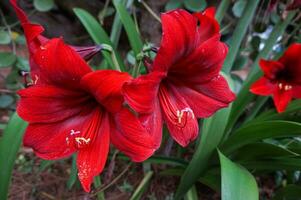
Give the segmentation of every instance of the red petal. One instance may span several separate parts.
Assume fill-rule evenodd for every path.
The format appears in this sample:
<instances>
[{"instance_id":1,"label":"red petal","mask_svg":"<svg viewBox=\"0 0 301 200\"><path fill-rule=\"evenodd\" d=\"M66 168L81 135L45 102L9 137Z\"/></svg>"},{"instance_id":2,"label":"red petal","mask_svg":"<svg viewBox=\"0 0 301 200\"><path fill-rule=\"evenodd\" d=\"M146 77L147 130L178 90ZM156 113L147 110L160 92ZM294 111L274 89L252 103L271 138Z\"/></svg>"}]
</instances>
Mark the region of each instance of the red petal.
<instances>
[{"instance_id":1,"label":"red petal","mask_svg":"<svg viewBox=\"0 0 301 200\"><path fill-rule=\"evenodd\" d=\"M180 92L195 114L195 116L199 118L203 118L208 117L212 115L218 110L222 108L227 107L235 98L235 94L230 90L227 81L220 75L210 81L205 83L201 83L193 85L187 85L177 86L177 90Z\"/></svg>"},{"instance_id":2,"label":"red petal","mask_svg":"<svg viewBox=\"0 0 301 200\"><path fill-rule=\"evenodd\" d=\"M262 77L254 83L252 85L250 89L251 92L258 95L268 96L274 93L274 92L277 88L277 84L272 83L270 80L264 77Z\"/></svg>"},{"instance_id":3,"label":"red petal","mask_svg":"<svg viewBox=\"0 0 301 200\"><path fill-rule=\"evenodd\" d=\"M172 66L171 65L168 75L169 78L174 79L174 82L178 82L179 80L185 82L200 82L200 81L204 82L208 81L217 76L218 76L225 58L227 54L228 50L227 46L224 43L220 42L220 35L216 35L200 45L195 49L188 55L178 60L179 61Z\"/></svg>"},{"instance_id":4,"label":"red petal","mask_svg":"<svg viewBox=\"0 0 301 200\"><path fill-rule=\"evenodd\" d=\"M100 122L99 119L95 119L98 124L88 131L94 132L92 133L97 135L96 136L90 146L86 148L80 150L77 157L77 161L78 175L80 181L85 191L88 192L90 191L90 186L92 182L94 177L101 173L104 167L106 162L109 149L110 131L110 127L109 120L107 114L104 115Z\"/></svg>"},{"instance_id":5,"label":"red petal","mask_svg":"<svg viewBox=\"0 0 301 200\"><path fill-rule=\"evenodd\" d=\"M165 75L164 73L156 72L152 72L146 75L143 75L124 84L123 89L123 91L125 99L132 109L133 109L137 112L142 113L150 113L153 111L155 102L154 100L157 96L160 82Z\"/></svg>"},{"instance_id":6,"label":"red petal","mask_svg":"<svg viewBox=\"0 0 301 200\"><path fill-rule=\"evenodd\" d=\"M18 104L17 111L20 116L25 120L29 122L40 123L49 123L61 121L80 113L82 109L87 109L95 106L91 97L87 93L79 91L73 91L60 88L52 86L42 86L33 86L25 89L19 90L18 94L19 94L21 98ZM46 105L47 109L44 109Z\"/></svg>"},{"instance_id":7,"label":"red petal","mask_svg":"<svg viewBox=\"0 0 301 200\"><path fill-rule=\"evenodd\" d=\"M162 21L162 28L163 32L162 37L160 48L156 57L153 64L155 71L166 71L171 65L175 63L184 56L189 54L191 51L197 47L199 39L197 29L197 21L195 17L186 11L178 9L178 10L168 12L161 15Z\"/></svg>"},{"instance_id":8,"label":"red petal","mask_svg":"<svg viewBox=\"0 0 301 200\"><path fill-rule=\"evenodd\" d=\"M143 116L139 118L132 113L128 109L124 109L117 113L115 119L116 125L112 124L113 128L111 134L111 140L114 145L121 151L131 158L134 162L141 162L145 160L151 156L159 147L161 142L162 134L162 122L160 110L158 103L157 102L154 112L151 114L153 115Z\"/></svg>"},{"instance_id":9,"label":"red petal","mask_svg":"<svg viewBox=\"0 0 301 200\"><path fill-rule=\"evenodd\" d=\"M218 23L216 19L214 18L215 14L215 8L213 7L209 7L211 8L207 8L204 12L200 13L195 13L194 15L198 18L200 26L199 24L200 43L201 42L203 42L207 40L217 34L219 34L220 28Z\"/></svg>"},{"instance_id":10,"label":"red petal","mask_svg":"<svg viewBox=\"0 0 301 200\"><path fill-rule=\"evenodd\" d=\"M277 89L274 93L273 95L274 103L276 107L278 113L284 112L287 106L291 100L292 98L292 93L293 93L291 89L289 90Z\"/></svg>"},{"instance_id":11,"label":"red petal","mask_svg":"<svg viewBox=\"0 0 301 200\"><path fill-rule=\"evenodd\" d=\"M279 60L285 67L285 69L292 77L292 81L296 83L301 84L301 78L300 80L301 74L301 55L300 57L301 51L301 44L295 43L289 46L289 47L284 54Z\"/></svg>"},{"instance_id":12,"label":"red petal","mask_svg":"<svg viewBox=\"0 0 301 200\"><path fill-rule=\"evenodd\" d=\"M159 98L163 116L168 128L170 133L175 140L182 146L186 146L197 137L198 133L198 123L193 111L180 93L171 85L161 84L159 91Z\"/></svg>"},{"instance_id":13,"label":"red petal","mask_svg":"<svg viewBox=\"0 0 301 200\"><path fill-rule=\"evenodd\" d=\"M94 106L94 111L90 109L84 110L79 114L65 120L53 123L33 123L29 125L26 131L23 141L25 146L33 148L36 154L40 157L44 159L50 159L50 160L63 158L68 156L74 152L78 147L74 141L75 137L83 137L87 138L87 135L93 139L92 136L96 133L95 128L100 127L94 124L100 123L100 108Z\"/></svg>"},{"instance_id":14,"label":"red petal","mask_svg":"<svg viewBox=\"0 0 301 200\"><path fill-rule=\"evenodd\" d=\"M38 81L49 83L47 84L57 85L60 87L75 88L79 88L79 83L82 77L86 74L92 71L86 63L72 48L67 45L60 39L53 39L48 41L45 45L34 54L34 60L36 64L40 67L41 76Z\"/></svg>"},{"instance_id":15,"label":"red petal","mask_svg":"<svg viewBox=\"0 0 301 200\"><path fill-rule=\"evenodd\" d=\"M106 109L112 112L116 112L120 110L123 102L123 97L121 94L121 89L123 84L127 81L131 79L131 76L127 73L120 72L113 70L101 70L94 72L90 73L83 77L82 81L81 82L82 87L84 88L92 94L93 94L97 101L107 108Z\"/></svg>"},{"instance_id":16,"label":"red petal","mask_svg":"<svg viewBox=\"0 0 301 200\"><path fill-rule=\"evenodd\" d=\"M274 79L277 78L276 76L279 71L284 69L284 65L281 63L277 61L272 61L261 59L259 62L259 64L264 73L265 76L270 79Z\"/></svg>"}]
</instances>

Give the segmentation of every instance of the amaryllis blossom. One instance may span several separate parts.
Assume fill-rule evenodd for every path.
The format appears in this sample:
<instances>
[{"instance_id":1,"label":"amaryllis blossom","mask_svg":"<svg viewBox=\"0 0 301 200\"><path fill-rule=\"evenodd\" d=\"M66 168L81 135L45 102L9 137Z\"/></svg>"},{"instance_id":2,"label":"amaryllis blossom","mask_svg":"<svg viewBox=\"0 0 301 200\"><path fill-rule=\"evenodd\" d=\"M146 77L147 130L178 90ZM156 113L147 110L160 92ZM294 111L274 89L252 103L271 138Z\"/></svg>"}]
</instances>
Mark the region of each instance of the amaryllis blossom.
<instances>
[{"instance_id":1,"label":"amaryllis blossom","mask_svg":"<svg viewBox=\"0 0 301 200\"><path fill-rule=\"evenodd\" d=\"M152 65L149 69L150 73L139 77L124 85L124 92L127 103L135 110L139 113L152 115L154 112L157 116L161 113L172 137L181 145L185 146L197 137L199 130L197 118L203 118L208 117L223 107L227 107L230 102L234 100L235 96L230 90L226 80L219 74L224 60L227 54L227 46L220 39L219 26L214 17L215 12L215 8L209 8L204 12L193 15L183 10L176 10L161 14L163 34L160 47Z\"/></svg>"},{"instance_id":2,"label":"amaryllis blossom","mask_svg":"<svg viewBox=\"0 0 301 200\"><path fill-rule=\"evenodd\" d=\"M276 61L270 60L265 60L261 59L259 63L264 75L252 85L250 91L255 94L265 96L273 95L274 103L278 112L283 112L286 108L290 101L294 98L301 98L301 50L301 44L296 43L289 46L289 47L281 58Z\"/></svg>"},{"instance_id":3,"label":"amaryllis blossom","mask_svg":"<svg viewBox=\"0 0 301 200\"><path fill-rule=\"evenodd\" d=\"M17 5L16 0L11 1L20 20L24 30L30 55L31 76L33 81L30 87L19 91L20 100L17 107L18 114L29 123L23 139L24 145L33 148L36 155L44 159L58 159L67 157L77 152L77 159L78 177L85 191L90 191L90 185L94 177L102 171L106 162L111 138L114 144L134 161L142 161L151 156L160 143L160 138L150 136L162 130L160 126L152 126L151 120L156 121L161 119L137 117L127 109L123 107L123 98L121 91L123 83L132 79L129 74L111 70L105 70L93 72L81 56L92 55L95 49L76 48L78 52L72 47L65 44L61 38L47 39L40 35L44 29L39 25L31 24L24 13Z\"/></svg>"},{"instance_id":4,"label":"amaryllis blossom","mask_svg":"<svg viewBox=\"0 0 301 200\"><path fill-rule=\"evenodd\" d=\"M301 0L294 0L291 2L292 3L288 5L286 9L289 10L299 9L301 6Z\"/></svg>"}]
</instances>

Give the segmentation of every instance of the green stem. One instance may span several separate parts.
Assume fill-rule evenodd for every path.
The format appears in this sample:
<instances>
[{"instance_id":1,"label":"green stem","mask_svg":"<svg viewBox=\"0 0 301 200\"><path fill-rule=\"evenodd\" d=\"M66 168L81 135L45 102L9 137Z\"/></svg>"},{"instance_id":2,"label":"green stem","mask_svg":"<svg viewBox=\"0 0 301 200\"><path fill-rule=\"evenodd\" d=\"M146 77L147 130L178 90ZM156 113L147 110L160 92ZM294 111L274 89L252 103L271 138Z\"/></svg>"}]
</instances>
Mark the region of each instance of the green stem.
<instances>
[{"instance_id":1,"label":"green stem","mask_svg":"<svg viewBox=\"0 0 301 200\"><path fill-rule=\"evenodd\" d=\"M215 17L219 23L221 23L224 16L227 10L231 3L231 0L222 0L222 1L219 6L217 11Z\"/></svg>"},{"instance_id":2,"label":"green stem","mask_svg":"<svg viewBox=\"0 0 301 200\"><path fill-rule=\"evenodd\" d=\"M228 74L230 71L234 62L242 41L246 33L248 27L251 21L256 10L256 8L259 2L259 0L252 0L248 1L242 16L238 22L238 23L234 31L233 35L231 39L229 51L223 66L223 71Z\"/></svg>"},{"instance_id":3,"label":"green stem","mask_svg":"<svg viewBox=\"0 0 301 200\"><path fill-rule=\"evenodd\" d=\"M161 23L161 20L159 16L146 4L143 0L140 1L140 2L146 9L157 21Z\"/></svg>"},{"instance_id":4,"label":"green stem","mask_svg":"<svg viewBox=\"0 0 301 200\"><path fill-rule=\"evenodd\" d=\"M94 181L93 183L95 188L97 188L101 187L102 183L101 182L100 176L96 176L94 177ZM97 195L97 199L100 200L105 200L105 196L103 190L102 192L98 192Z\"/></svg>"},{"instance_id":5,"label":"green stem","mask_svg":"<svg viewBox=\"0 0 301 200\"><path fill-rule=\"evenodd\" d=\"M103 50L107 51L111 53L111 56L113 64L113 68L118 71L121 71L120 67L117 60L116 55L113 49L110 45L106 44L101 44L102 50Z\"/></svg>"}]
</instances>

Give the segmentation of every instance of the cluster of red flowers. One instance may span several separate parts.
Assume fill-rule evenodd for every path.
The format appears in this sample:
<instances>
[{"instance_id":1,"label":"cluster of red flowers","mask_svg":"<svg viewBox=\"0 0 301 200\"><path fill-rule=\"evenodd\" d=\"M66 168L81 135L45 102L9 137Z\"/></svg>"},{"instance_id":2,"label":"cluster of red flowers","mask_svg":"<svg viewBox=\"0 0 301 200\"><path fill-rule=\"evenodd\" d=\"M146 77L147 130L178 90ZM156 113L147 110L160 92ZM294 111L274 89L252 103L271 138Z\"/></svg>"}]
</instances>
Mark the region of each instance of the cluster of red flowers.
<instances>
[{"instance_id":1,"label":"cluster of red flowers","mask_svg":"<svg viewBox=\"0 0 301 200\"><path fill-rule=\"evenodd\" d=\"M77 152L78 177L85 191L90 191L90 185L94 177L102 171L106 162L109 149L110 142L117 148L136 162L141 162L148 158L160 147L163 122L167 125L170 133L176 142L183 146L187 145L197 137L199 130L197 119L211 116L218 110L228 106L235 98L235 94L230 90L226 80L220 73L228 48L220 39L219 25L214 17L215 10L210 8L201 13L190 14L186 11L179 9L162 14L162 39L159 50L152 64L148 66L148 73L133 79L128 73L111 70L103 70L93 71L88 65L85 60L100 50L101 46L91 47L75 47L66 45L61 38L49 39L41 35L44 30L42 26L30 23L26 15L18 6L16 0L10 0L23 27L30 55L31 76L32 80L31 86L18 92L20 99L17 109L18 114L25 120L29 122L24 138L24 145L33 148L36 155L44 159L61 159ZM284 65L292 63L283 58L280 64L276 63L276 77L285 77L278 70L282 70ZM283 91L287 91L293 87L293 83L281 82ZM266 83L267 78L275 78L271 70L266 70L268 75L261 81ZM260 93L260 87L253 87L254 92ZM266 62L268 67L273 66ZM281 90L279 81L278 85Z\"/></svg>"}]
</instances>

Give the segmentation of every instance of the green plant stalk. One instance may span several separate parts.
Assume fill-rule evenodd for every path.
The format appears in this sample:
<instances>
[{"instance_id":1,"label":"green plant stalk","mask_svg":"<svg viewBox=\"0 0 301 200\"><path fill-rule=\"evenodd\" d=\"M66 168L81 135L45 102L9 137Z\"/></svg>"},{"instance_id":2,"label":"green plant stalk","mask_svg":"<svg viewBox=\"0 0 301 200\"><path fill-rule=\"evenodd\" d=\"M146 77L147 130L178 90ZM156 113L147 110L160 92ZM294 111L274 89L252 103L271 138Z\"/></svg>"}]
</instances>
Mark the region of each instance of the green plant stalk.
<instances>
[{"instance_id":1,"label":"green plant stalk","mask_svg":"<svg viewBox=\"0 0 301 200\"><path fill-rule=\"evenodd\" d=\"M222 0L220 4L216 13L215 17L219 23L221 23L224 16L231 3L231 0Z\"/></svg>"},{"instance_id":2,"label":"green plant stalk","mask_svg":"<svg viewBox=\"0 0 301 200\"><path fill-rule=\"evenodd\" d=\"M253 65L251 66L251 70L249 75L248 76L237 97L233 104L232 108L227 127L226 131L230 131L240 116L244 111L245 110L241 108L245 108L248 103L252 101L255 95L254 95L248 91L252 83L259 78L262 74L260 70L258 65L258 61L262 58L266 59L271 51L277 40L283 33L288 25L295 15L297 13L294 11L289 13L284 21L281 21L277 24L275 26L267 41L266 42L264 47L255 60Z\"/></svg>"},{"instance_id":3,"label":"green plant stalk","mask_svg":"<svg viewBox=\"0 0 301 200\"><path fill-rule=\"evenodd\" d=\"M111 53L111 58L113 63L112 67L114 67L112 68L118 71L121 71L118 61L116 57L116 55L113 48L109 45L105 44L101 44L101 46L102 50L103 50L107 51Z\"/></svg>"},{"instance_id":4,"label":"green plant stalk","mask_svg":"<svg viewBox=\"0 0 301 200\"><path fill-rule=\"evenodd\" d=\"M143 193L148 185L153 175L153 171L149 171L145 176L138 186L136 190L134 192L130 199L131 200L138 200L142 198L140 197L144 194Z\"/></svg>"},{"instance_id":5,"label":"green plant stalk","mask_svg":"<svg viewBox=\"0 0 301 200\"><path fill-rule=\"evenodd\" d=\"M94 181L93 183L95 188L97 188L101 187L102 183L101 182L100 176L96 176L94 177ZM105 200L105 198L104 191L97 193L97 199L100 200Z\"/></svg>"},{"instance_id":6,"label":"green plant stalk","mask_svg":"<svg viewBox=\"0 0 301 200\"><path fill-rule=\"evenodd\" d=\"M247 29L253 17L256 10L256 8L259 2L259 0L252 0L248 1L243 13L242 17L240 18L232 36L229 49L228 54L224 63L223 67L223 71L228 74L230 72L236 57L242 41L247 31Z\"/></svg>"},{"instance_id":7,"label":"green plant stalk","mask_svg":"<svg viewBox=\"0 0 301 200\"><path fill-rule=\"evenodd\" d=\"M192 187L191 188L187 193L184 199L185 200L198 200L199 199L197 193L196 187L194 186Z\"/></svg>"}]
</instances>

